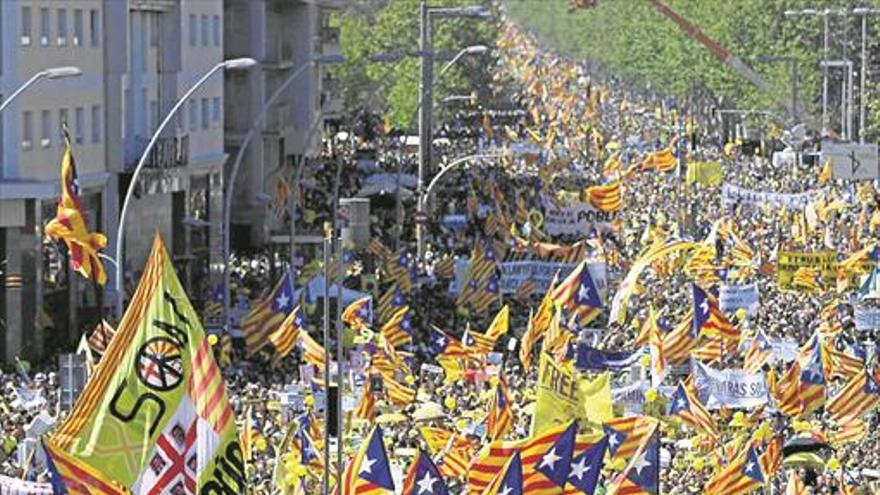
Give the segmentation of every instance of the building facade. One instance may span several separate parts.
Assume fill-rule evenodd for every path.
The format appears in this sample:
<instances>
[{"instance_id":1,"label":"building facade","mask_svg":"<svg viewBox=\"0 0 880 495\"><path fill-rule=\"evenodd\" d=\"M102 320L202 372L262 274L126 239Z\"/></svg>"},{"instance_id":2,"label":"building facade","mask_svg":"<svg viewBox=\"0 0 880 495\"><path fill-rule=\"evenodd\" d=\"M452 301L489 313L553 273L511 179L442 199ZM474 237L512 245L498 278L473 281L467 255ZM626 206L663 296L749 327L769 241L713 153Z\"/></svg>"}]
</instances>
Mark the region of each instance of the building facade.
<instances>
[{"instance_id":1,"label":"building facade","mask_svg":"<svg viewBox=\"0 0 880 495\"><path fill-rule=\"evenodd\" d=\"M268 113L259 133L247 147L234 188L232 219L232 246L241 248L261 246L270 241L272 231L282 229L281 219L270 213L269 201L281 177L292 177L295 169L305 157L312 156L317 152L325 119L337 117L340 110L338 94L330 81L326 65L311 63L317 55L339 55L339 29L332 26L331 16L348 3L342 0L225 0L225 35L226 57L251 57L259 62L259 68L246 72L226 73L227 118L225 122L226 148L232 158L237 154L242 141L257 119L266 100L293 74L305 66L304 70L289 86Z\"/></svg>"},{"instance_id":2,"label":"building facade","mask_svg":"<svg viewBox=\"0 0 880 495\"><path fill-rule=\"evenodd\" d=\"M223 59L224 0L5 0L0 3L0 94L4 99L35 73L50 67L75 66L82 70L82 76L56 80L42 79L20 95L0 115L0 323L0 356L9 363L15 355L34 360L72 346L81 334L102 317L115 302L114 261L105 262L110 281L102 290L69 270L64 247L43 240L43 227L54 216L59 190L59 166L62 150L61 127L66 125L70 133L90 229L106 233L110 242L105 253L113 257L118 213L134 167L153 132L178 99L199 77ZM218 263L224 154L224 80L219 73L196 92L162 134L137 185L126 223L125 275L132 288L144 264L154 233L160 233L190 294L198 299L208 266Z\"/></svg>"}]
</instances>

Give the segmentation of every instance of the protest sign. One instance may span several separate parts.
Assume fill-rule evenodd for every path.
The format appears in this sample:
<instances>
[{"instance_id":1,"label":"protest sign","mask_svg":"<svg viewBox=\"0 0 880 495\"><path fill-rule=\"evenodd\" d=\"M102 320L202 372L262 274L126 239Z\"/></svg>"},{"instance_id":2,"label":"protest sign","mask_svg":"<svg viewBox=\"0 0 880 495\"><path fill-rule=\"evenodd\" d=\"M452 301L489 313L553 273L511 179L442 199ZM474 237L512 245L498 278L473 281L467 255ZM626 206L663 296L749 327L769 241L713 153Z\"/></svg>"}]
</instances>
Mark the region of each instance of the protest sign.
<instances>
[{"instance_id":1,"label":"protest sign","mask_svg":"<svg viewBox=\"0 0 880 495\"><path fill-rule=\"evenodd\" d=\"M814 200L823 191L819 190L809 191L801 193L782 193L752 190L726 184L722 188L722 201L725 206L731 206L738 204L757 206L761 207L767 205L777 207L795 208L794 209L802 208Z\"/></svg>"},{"instance_id":2,"label":"protest sign","mask_svg":"<svg viewBox=\"0 0 880 495\"><path fill-rule=\"evenodd\" d=\"M612 212L605 212L595 209L591 204L582 202L572 201L563 204L562 208L558 208L550 201L545 201L543 231L550 235L585 235L592 230L607 231L611 229L611 223L616 215Z\"/></svg>"},{"instance_id":3,"label":"protest sign","mask_svg":"<svg viewBox=\"0 0 880 495\"><path fill-rule=\"evenodd\" d=\"M54 493L52 485L49 483L35 482L27 481L2 475L0 475L0 494L9 495L51 495Z\"/></svg>"},{"instance_id":4,"label":"protest sign","mask_svg":"<svg viewBox=\"0 0 880 495\"><path fill-rule=\"evenodd\" d=\"M795 272L800 268L805 267L818 269L820 271L823 283L828 287L835 282L835 275L836 253L829 251L824 251L808 253L804 252L787 252L783 251L779 252L777 264L777 284L780 289L793 289L792 280Z\"/></svg>"},{"instance_id":5,"label":"protest sign","mask_svg":"<svg viewBox=\"0 0 880 495\"><path fill-rule=\"evenodd\" d=\"M859 305L854 308L854 319L856 330L869 330L880 329L880 308Z\"/></svg>"},{"instance_id":6,"label":"protest sign","mask_svg":"<svg viewBox=\"0 0 880 495\"><path fill-rule=\"evenodd\" d=\"M762 373L751 374L739 369L715 370L697 361L694 367L695 386L700 399L708 409L718 409L722 406L749 409L768 403L768 390Z\"/></svg>"},{"instance_id":7,"label":"protest sign","mask_svg":"<svg viewBox=\"0 0 880 495\"><path fill-rule=\"evenodd\" d=\"M603 374L592 381L584 379L557 364L547 353L541 354L538 378L535 409L533 418L532 431L541 431L555 424L564 423L577 419L584 419L597 423L601 423L612 417L612 408L611 389L608 374Z\"/></svg>"},{"instance_id":8,"label":"protest sign","mask_svg":"<svg viewBox=\"0 0 880 495\"><path fill-rule=\"evenodd\" d=\"M719 298L719 306L722 311L729 315L733 314L739 309L745 309L747 316L752 317L757 316L759 308L759 291L756 283L738 285L732 284L722 284L720 289Z\"/></svg>"},{"instance_id":9,"label":"protest sign","mask_svg":"<svg viewBox=\"0 0 880 495\"><path fill-rule=\"evenodd\" d=\"M512 261L499 263L498 267L500 272L499 289L502 294L514 294L525 281L530 280L535 286L533 291L540 293L548 290L554 275L558 272L562 278L578 265L574 263L568 263L532 260ZM607 293L608 277L606 264L602 262L588 262L587 266L591 276L599 291L600 300L605 301ZM468 260L459 258L456 262L454 270L454 279L449 287L449 293L453 295L458 294L465 282Z\"/></svg>"},{"instance_id":10,"label":"protest sign","mask_svg":"<svg viewBox=\"0 0 880 495\"><path fill-rule=\"evenodd\" d=\"M687 164L686 183L690 184L695 182L704 185L720 185L723 179L722 168L720 163L716 161L711 161L701 162L695 161Z\"/></svg>"}]
</instances>

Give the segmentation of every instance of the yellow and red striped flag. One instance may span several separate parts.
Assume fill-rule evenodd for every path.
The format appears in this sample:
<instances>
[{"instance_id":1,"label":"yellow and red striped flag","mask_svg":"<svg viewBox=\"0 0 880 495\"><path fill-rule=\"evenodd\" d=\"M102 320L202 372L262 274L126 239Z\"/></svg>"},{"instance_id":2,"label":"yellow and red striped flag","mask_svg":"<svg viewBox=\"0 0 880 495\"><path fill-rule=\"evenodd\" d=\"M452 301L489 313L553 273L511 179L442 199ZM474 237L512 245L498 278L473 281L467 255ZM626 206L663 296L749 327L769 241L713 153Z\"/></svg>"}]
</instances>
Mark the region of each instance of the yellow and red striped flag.
<instances>
[{"instance_id":1,"label":"yellow and red striped flag","mask_svg":"<svg viewBox=\"0 0 880 495\"><path fill-rule=\"evenodd\" d=\"M393 347L397 347L412 343L412 327L409 312L409 306L404 306L395 312L387 322L381 327L380 332L386 341L390 343Z\"/></svg>"},{"instance_id":2,"label":"yellow and red striped flag","mask_svg":"<svg viewBox=\"0 0 880 495\"><path fill-rule=\"evenodd\" d=\"M715 441L719 440L720 434L717 424L712 416L709 412L696 396L682 384L679 385L670 402L668 416L677 418L706 434Z\"/></svg>"},{"instance_id":3,"label":"yellow and red striped flag","mask_svg":"<svg viewBox=\"0 0 880 495\"><path fill-rule=\"evenodd\" d=\"M622 183L619 179L607 184L588 187L585 192L591 205L604 212L612 212L619 211L623 206Z\"/></svg>"},{"instance_id":4,"label":"yellow and red striped flag","mask_svg":"<svg viewBox=\"0 0 880 495\"><path fill-rule=\"evenodd\" d=\"M750 442L742 452L730 463L708 481L704 488L704 492L708 495L742 495L762 486L765 482L765 477L762 471L758 455L754 445Z\"/></svg>"},{"instance_id":5,"label":"yellow and red striped flag","mask_svg":"<svg viewBox=\"0 0 880 495\"><path fill-rule=\"evenodd\" d=\"M315 366L320 370L323 370L325 365L325 349L319 344L305 331L301 331L299 341L303 357L306 362Z\"/></svg>"},{"instance_id":6,"label":"yellow and red striped flag","mask_svg":"<svg viewBox=\"0 0 880 495\"><path fill-rule=\"evenodd\" d=\"M880 401L880 386L876 377L865 368L845 385L829 402L826 409L831 419L839 423L858 418L863 414L874 408Z\"/></svg>"},{"instance_id":7,"label":"yellow and red striped flag","mask_svg":"<svg viewBox=\"0 0 880 495\"><path fill-rule=\"evenodd\" d=\"M61 197L58 203L56 215L44 228L44 233L51 238L64 241L68 248L70 262L73 269L84 277L102 285L106 283L106 273L98 254L106 246L107 240L105 235L99 232L93 233L88 230L86 214L80 199L81 192L69 136L65 127L64 134L64 151L61 163Z\"/></svg>"},{"instance_id":8,"label":"yellow and red striped flag","mask_svg":"<svg viewBox=\"0 0 880 495\"><path fill-rule=\"evenodd\" d=\"M505 435L513 426L514 421L512 407L506 387L500 380L496 387L487 418L487 434L492 441L502 439Z\"/></svg>"},{"instance_id":9,"label":"yellow and red striped flag","mask_svg":"<svg viewBox=\"0 0 880 495\"><path fill-rule=\"evenodd\" d=\"M269 336L269 339L275 348L275 353L272 359L273 366L277 365L280 360L287 356L294 348L299 338L300 331L303 331L305 323L305 316L300 306L297 306L285 319L276 331Z\"/></svg>"}]
</instances>

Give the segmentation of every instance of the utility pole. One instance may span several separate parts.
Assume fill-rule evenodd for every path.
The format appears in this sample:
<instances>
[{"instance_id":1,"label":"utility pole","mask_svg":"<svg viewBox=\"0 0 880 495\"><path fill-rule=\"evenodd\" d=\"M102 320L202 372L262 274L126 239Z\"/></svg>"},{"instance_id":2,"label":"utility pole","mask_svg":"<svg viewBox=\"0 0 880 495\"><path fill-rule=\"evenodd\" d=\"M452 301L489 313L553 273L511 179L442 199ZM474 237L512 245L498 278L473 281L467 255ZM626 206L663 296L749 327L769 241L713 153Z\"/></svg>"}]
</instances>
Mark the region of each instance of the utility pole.
<instances>
[{"instance_id":1,"label":"utility pole","mask_svg":"<svg viewBox=\"0 0 880 495\"><path fill-rule=\"evenodd\" d=\"M419 150L418 175L416 197L421 198L424 191L424 180L427 169L431 167L432 151L432 120L433 98L433 67L434 59L432 37L431 15L426 0L422 0L420 6L420 60L421 68L419 122ZM418 244L418 253L423 253L422 247L423 239L419 235Z\"/></svg>"}]
</instances>

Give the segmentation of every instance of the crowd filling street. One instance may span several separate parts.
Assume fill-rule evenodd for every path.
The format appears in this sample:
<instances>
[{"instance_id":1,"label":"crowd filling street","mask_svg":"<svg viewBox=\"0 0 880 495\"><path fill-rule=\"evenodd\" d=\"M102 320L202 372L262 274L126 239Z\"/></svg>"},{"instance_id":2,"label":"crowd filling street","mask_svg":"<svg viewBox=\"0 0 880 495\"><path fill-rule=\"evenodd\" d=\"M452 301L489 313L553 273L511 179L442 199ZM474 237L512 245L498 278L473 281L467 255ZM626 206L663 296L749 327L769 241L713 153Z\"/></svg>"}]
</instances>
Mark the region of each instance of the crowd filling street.
<instances>
[{"instance_id":1,"label":"crowd filling street","mask_svg":"<svg viewBox=\"0 0 880 495\"><path fill-rule=\"evenodd\" d=\"M880 392L872 391L880 307L874 252L880 221L880 198L873 182L842 180L818 154L792 152L770 128L759 143L739 140L672 99L633 91L543 47L516 24L501 20L491 87L493 100L510 102L504 110L463 105L436 131L432 175L460 156L484 155L445 174L429 199L424 254L417 255L412 177L417 173L417 150L369 116L358 116L356 125L325 137L322 155L310 161L288 192L276 194L276 228L296 220L296 232L320 234L323 224L334 221L335 197L355 197L371 185L370 242L344 251L341 281L353 295L346 299L341 415L346 463L363 462L356 452L379 424L397 494L407 485L407 473L419 452L429 453L451 494L497 493L475 472L488 466L493 449L576 421L579 435L569 461L603 438L620 418L637 418L648 432L630 455L607 454L595 491L604 494L639 485L644 493L877 493L880 488ZM222 371L244 454L249 494L321 493L324 470L324 363L308 352L322 345L323 275L320 246L298 246L296 267L289 271L286 246L281 251L237 253L232 261L232 330L226 333L216 287L194 295ZM1 375L2 475L48 483L51 472L24 449L27 429L37 417L60 415L57 375L21 364L15 372ZM580 386L606 379L608 395L583 391L572 413L546 410L538 370L555 365ZM275 325L297 306L303 315L294 347L283 352L273 327L261 342L254 314L287 289L293 301ZM719 480L719 474L750 456L751 449L760 456L760 472L753 477L744 466L741 492ZM505 267L525 263L550 269L518 278ZM522 447L522 471L527 487L538 471ZM758 383L761 393L713 389L717 381L726 387ZM579 493L573 483L523 493ZM866 391L848 402L841 398L858 379ZM658 487L646 487L641 470L656 469ZM336 322L331 322L330 360L335 362ZM331 485L337 474L334 438L329 470ZM675 407L681 397L702 402L680 411ZM820 147L815 138L796 145L809 152ZM490 473L494 478L509 467L505 460ZM821 387L821 399L805 397ZM632 464L640 456L647 467Z\"/></svg>"}]
</instances>

